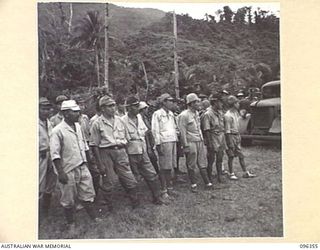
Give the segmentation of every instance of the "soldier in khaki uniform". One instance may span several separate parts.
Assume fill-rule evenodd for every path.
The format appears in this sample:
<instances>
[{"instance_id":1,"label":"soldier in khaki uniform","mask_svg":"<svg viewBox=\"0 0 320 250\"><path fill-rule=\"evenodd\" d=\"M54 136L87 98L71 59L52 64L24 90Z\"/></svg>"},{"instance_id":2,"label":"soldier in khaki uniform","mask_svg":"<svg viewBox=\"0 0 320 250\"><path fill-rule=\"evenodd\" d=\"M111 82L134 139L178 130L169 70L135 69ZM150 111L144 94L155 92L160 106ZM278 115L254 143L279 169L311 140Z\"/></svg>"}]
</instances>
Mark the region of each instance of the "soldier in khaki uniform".
<instances>
[{"instance_id":1,"label":"soldier in khaki uniform","mask_svg":"<svg viewBox=\"0 0 320 250\"><path fill-rule=\"evenodd\" d=\"M150 161L147 151L147 147L145 138L145 134L148 130L139 113L139 100L134 97L129 97L126 102L127 114L122 117L122 120L126 126L128 138L127 137L128 143L126 147L129 158L130 166L134 169L143 177L152 193L153 198L153 202L158 205L161 205L163 202L160 196L160 186L158 181L158 177Z\"/></svg>"},{"instance_id":2,"label":"soldier in khaki uniform","mask_svg":"<svg viewBox=\"0 0 320 250\"><path fill-rule=\"evenodd\" d=\"M189 176L191 183L191 192L197 192L197 181L195 173L196 168L198 167L203 180L205 184L209 188L213 186L208 177L206 162L205 147L201 130L200 125L200 118L198 112L200 100L196 94L192 93L187 95L186 100L187 105L188 109L183 111L179 116L179 121L178 125L180 130L181 142L183 148L186 156L186 163Z\"/></svg>"},{"instance_id":3,"label":"soldier in khaki uniform","mask_svg":"<svg viewBox=\"0 0 320 250\"><path fill-rule=\"evenodd\" d=\"M224 131L224 124L223 103L220 95L216 93L210 96L210 103L211 105L203 115L201 118L201 125L204 132L204 140L207 147L207 153L208 165L207 169L210 182L213 178L212 173L212 169L214 161L216 160L216 164L217 176L219 182L221 182L222 168L222 164L224 152L226 148L225 136Z\"/></svg>"},{"instance_id":4,"label":"soldier in khaki uniform","mask_svg":"<svg viewBox=\"0 0 320 250\"><path fill-rule=\"evenodd\" d=\"M50 151L53 162L58 174L61 195L60 202L64 209L66 220L68 224L70 233L75 234L75 228L74 209L77 201L80 201L86 210L91 219L96 222L101 220L97 216L93 203L95 196L95 192L93 186L92 178L87 166L90 162L89 149L84 137L84 134L78 122L80 113L80 109L74 100L68 100L61 103L61 111L63 112L64 120L59 123L52 131L52 135L50 139Z\"/></svg>"},{"instance_id":5,"label":"soldier in khaki uniform","mask_svg":"<svg viewBox=\"0 0 320 250\"><path fill-rule=\"evenodd\" d=\"M64 95L59 95L58 97L57 95L55 102L56 100L56 107L58 111L55 115L50 118L50 121L53 127L54 127L60 123L63 119L64 118L62 113L61 110L61 105L63 101L68 100L68 99L69 98Z\"/></svg>"},{"instance_id":6,"label":"soldier in khaki uniform","mask_svg":"<svg viewBox=\"0 0 320 250\"><path fill-rule=\"evenodd\" d=\"M50 155L50 146L49 139L51 135L52 127L48 119L49 114L51 105L47 98L41 97L39 101L39 200L40 205L39 209L41 218L46 217L48 214L52 194L56 186L57 181L57 177L54 172L52 163Z\"/></svg>"},{"instance_id":7,"label":"soldier in khaki uniform","mask_svg":"<svg viewBox=\"0 0 320 250\"><path fill-rule=\"evenodd\" d=\"M130 168L128 156L126 152L126 146L128 137L126 128L121 118L115 115L116 107L115 101L109 96L100 97L99 103L102 114L93 123L90 129L90 145L93 149L97 166L102 176L102 186L100 186L100 190L104 195L104 197L109 206L109 210L113 210L112 199L113 190L112 169L118 176L121 184L129 195L133 208L137 207L139 204L136 187L137 186L137 182Z\"/></svg>"},{"instance_id":8,"label":"soldier in khaki uniform","mask_svg":"<svg viewBox=\"0 0 320 250\"><path fill-rule=\"evenodd\" d=\"M232 95L228 97L227 101L229 105L229 109L224 116L225 122L225 132L227 147L228 162L229 172L230 173L229 178L232 180L236 180L239 178L235 174L233 170L233 159L238 156L239 162L243 171L243 177L248 178L255 177L255 175L250 173L247 169L244 159L244 156L241 149L241 137L239 131L239 120L240 116L239 111L239 101L236 97Z\"/></svg>"},{"instance_id":9,"label":"soldier in khaki uniform","mask_svg":"<svg viewBox=\"0 0 320 250\"><path fill-rule=\"evenodd\" d=\"M177 140L177 128L174 115L172 111L173 107L173 99L167 92L159 97L159 101L163 107L153 113L152 120L152 133L154 137L155 141L156 148L158 155L159 159L160 177L162 197L165 199L170 199L170 191L173 195L172 172L175 167L176 169L176 158L177 150L176 146Z\"/></svg>"}]
</instances>

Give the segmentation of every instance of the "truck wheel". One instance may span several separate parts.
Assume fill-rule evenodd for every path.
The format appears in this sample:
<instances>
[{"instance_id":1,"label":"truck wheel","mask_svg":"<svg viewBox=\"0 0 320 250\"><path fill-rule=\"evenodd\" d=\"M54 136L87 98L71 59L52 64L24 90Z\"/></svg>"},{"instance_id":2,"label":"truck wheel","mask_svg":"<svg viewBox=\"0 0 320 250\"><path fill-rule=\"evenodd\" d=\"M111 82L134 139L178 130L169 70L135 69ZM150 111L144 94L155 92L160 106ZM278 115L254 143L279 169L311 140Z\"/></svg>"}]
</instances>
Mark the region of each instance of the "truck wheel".
<instances>
[{"instance_id":1,"label":"truck wheel","mask_svg":"<svg viewBox=\"0 0 320 250\"><path fill-rule=\"evenodd\" d=\"M241 145L244 146L251 146L252 144L252 139L242 139L241 141Z\"/></svg>"}]
</instances>

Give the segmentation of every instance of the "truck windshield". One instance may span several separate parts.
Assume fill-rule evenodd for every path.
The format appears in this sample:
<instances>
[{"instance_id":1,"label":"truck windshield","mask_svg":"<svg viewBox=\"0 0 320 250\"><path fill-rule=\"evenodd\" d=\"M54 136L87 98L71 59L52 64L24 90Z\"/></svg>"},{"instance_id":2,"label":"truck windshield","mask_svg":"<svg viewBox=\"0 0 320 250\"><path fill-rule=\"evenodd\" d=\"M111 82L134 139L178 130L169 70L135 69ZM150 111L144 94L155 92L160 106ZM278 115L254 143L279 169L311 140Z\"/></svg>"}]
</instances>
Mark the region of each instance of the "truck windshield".
<instances>
[{"instance_id":1,"label":"truck windshield","mask_svg":"<svg viewBox=\"0 0 320 250\"><path fill-rule=\"evenodd\" d=\"M263 99L271 98L275 98L280 97L280 84L276 85L267 86L263 87L262 92Z\"/></svg>"}]
</instances>

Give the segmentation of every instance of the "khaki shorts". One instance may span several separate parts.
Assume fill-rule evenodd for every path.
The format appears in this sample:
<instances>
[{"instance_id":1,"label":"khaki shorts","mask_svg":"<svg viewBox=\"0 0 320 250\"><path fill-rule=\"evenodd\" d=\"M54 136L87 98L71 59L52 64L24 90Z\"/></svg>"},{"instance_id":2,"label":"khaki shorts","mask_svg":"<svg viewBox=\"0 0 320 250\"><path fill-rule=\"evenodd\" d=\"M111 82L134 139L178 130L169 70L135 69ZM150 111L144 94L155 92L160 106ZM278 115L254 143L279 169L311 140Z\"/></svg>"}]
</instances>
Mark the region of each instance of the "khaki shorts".
<instances>
[{"instance_id":1,"label":"khaki shorts","mask_svg":"<svg viewBox=\"0 0 320 250\"><path fill-rule=\"evenodd\" d=\"M177 160L177 151L176 142L167 142L160 144L161 152L162 150L162 155L159 155L159 166L160 170L171 170L175 168L176 168Z\"/></svg>"},{"instance_id":2,"label":"khaki shorts","mask_svg":"<svg viewBox=\"0 0 320 250\"><path fill-rule=\"evenodd\" d=\"M228 157L235 157L244 158L244 156L241 149L241 138L240 134L230 134L230 139L233 146L233 148L228 148L226 151Z\"/></svg>"},{"instance_id":3,"label":"khaki shorts","mask_svg":"<svg viewBox=\"0 0 320 250\"><path fill-rule=\"evenodd\" d=\"M67 184L61 184L59 181L59 186L61 191L61 195L60 202L63 207L70 208L74 206L76 200L93 202L95 195L92 179L91 175L86 164L82 164L81 166L77 167L71 171L67 173L68 180Z\"/></svg>"}]
</instances>

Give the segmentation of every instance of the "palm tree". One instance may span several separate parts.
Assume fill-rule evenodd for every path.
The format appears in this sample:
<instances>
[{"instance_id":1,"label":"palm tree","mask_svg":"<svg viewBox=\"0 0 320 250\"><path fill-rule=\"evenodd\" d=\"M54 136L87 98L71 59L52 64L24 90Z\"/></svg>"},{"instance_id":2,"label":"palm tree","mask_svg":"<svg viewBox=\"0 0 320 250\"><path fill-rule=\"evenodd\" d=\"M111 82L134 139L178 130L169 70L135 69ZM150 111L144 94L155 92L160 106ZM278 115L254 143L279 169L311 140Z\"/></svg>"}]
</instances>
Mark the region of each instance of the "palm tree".
<instances>
[{"instance_id":1,"label":"palm tree","mask_svg":"<svg viewBox=\"0 0 320 250\"><path fill-rule=\"evenodd\" d=\"M77 47L83 47L87 49L93 49L95 53L95 61L97 81L99 88L100 86L100 74L99 55L104 43L104 25L102 19L101 19L98 11L88 11L85 17L79 21L75 28L75 36L72 42L73 45Z\"/></svg>"}]
</instances>

